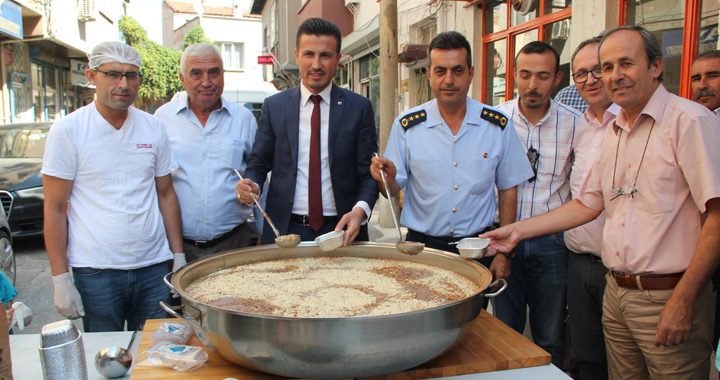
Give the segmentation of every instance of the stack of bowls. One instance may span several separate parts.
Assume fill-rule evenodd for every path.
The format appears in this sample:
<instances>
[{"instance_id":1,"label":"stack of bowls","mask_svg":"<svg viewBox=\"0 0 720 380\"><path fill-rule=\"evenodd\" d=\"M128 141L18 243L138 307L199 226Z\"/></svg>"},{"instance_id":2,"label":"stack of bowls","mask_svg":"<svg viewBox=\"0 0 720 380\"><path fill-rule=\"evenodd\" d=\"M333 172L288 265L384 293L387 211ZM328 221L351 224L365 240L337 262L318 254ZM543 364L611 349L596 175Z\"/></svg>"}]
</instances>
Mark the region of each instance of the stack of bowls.
<instances>
[{"instance_id":1,"label":"stack of bowls","mask_svg":"<svg viewBox=\"0 0 720 380\"><path fill-rule=\"evenodd\" d=\"M81 334L70 320L65 320L44 325L41 331L40 338L39 350L43 373L45 380L64 380L68 379L87 380L88 376L84 347Z\"/></svg>"}]
</instances>

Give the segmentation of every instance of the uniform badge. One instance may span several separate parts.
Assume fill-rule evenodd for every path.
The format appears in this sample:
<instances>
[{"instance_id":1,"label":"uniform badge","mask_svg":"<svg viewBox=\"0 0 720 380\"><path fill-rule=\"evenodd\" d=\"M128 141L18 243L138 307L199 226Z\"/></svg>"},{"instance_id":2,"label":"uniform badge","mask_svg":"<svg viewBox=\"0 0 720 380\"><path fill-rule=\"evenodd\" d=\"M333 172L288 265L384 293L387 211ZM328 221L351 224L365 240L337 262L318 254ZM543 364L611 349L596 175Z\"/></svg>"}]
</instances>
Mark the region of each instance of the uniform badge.
<instances>
[{"instance_id":1,"label":"uniform badge","mask_svg":"<svg viewBox=\"0 0 720 380\"><path fill-rule=\"evenodd\" d=\"M400 119L400 123L404 130L406 131L411 127L417 124L426 120L427 116L425 110L420 110L415 112L405 115Z\"/></svg>"},{"instance_id":2,"label":"uniform badge","mask_svg":"<svg viewBox=\"0 0 720 380\"><path fill-rule=\"evenodd\" d=\"M508 121L508 117L501 112L497 110L492 108L484 107L480 112L481 118L499 126L503 131Z\"/></svg>"}]
</instances>

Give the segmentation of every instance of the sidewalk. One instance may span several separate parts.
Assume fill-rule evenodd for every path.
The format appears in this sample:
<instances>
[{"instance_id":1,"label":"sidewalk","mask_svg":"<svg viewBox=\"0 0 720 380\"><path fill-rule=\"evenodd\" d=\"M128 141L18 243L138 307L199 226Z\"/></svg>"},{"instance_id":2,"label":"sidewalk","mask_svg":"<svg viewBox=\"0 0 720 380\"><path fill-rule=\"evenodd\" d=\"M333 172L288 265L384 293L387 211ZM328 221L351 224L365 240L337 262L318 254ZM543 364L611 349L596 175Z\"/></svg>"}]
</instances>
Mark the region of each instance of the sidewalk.
<instances>
[{"instance_id":1,"label":"sidewalk","mask_svg":"<svg viewBox=\"0 0 720 380\"><path fill-rule=\"evenodd\" d=\"M370 220L368 224L369 240L371 242L393 243L397 242L397 233L395 227L388 228L384 228L379 225L378 218L380 213L377 207L372 213ZM407 232L407 229L401 226L400 228L403 238L404 238Z\"/></svg>"}]
</instances>

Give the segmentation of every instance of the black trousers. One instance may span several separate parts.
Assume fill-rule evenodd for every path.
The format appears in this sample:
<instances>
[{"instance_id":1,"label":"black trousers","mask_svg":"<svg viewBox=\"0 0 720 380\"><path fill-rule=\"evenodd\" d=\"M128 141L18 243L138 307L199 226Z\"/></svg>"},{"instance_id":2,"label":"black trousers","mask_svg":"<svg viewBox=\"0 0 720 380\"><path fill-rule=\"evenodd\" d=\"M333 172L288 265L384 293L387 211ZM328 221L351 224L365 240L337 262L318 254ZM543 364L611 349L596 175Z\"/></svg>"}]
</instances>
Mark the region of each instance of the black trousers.
<instances>
[{"instance_id":1,"label":"black trousers","mask_svg":"<svg viewBox=\"0 0 720 380\"><path fill-rule=\"evenodd\" d=\"M603 305L603 297L606 284L605 276L609 271L600 261L589 254L581 254L570 251L568 258L567 281L568 325L570 341L572 346L572 362L577 368L579 380L595 379L608 380L607 360L602 321Z\"/></svg>"},{"instance_id":2,"label":"black trousers","mask_svg":"<svg viewBox=\"0 0 720 380\"><path fill-rule=\"evenodd\" d=\"M406 241L410 241L424 243L427 248L437 249L457 254L460 255L456 245L450 245L449 243L458 241L464 237L438 237L427 235L423 233L409 229L406 237ZM493 261L494 257L484 257L480 259L475 259L477 262L489 268ZM473 235L467 237L477 237L478 235L486 232L492 230L492 226L485 229ZM482 308L486 310L489 303L489 298L484 297Z\"/></svg>"}]
</instances>

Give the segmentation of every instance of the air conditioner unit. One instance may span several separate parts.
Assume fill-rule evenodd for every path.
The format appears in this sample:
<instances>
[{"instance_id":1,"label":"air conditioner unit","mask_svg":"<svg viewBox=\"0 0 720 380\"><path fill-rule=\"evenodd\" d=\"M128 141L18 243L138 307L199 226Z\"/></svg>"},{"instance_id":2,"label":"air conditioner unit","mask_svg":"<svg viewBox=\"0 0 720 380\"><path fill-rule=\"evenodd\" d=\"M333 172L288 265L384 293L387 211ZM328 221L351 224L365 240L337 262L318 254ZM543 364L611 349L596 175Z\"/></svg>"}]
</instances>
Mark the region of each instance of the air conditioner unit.
<instances>
[{"instance_id":1,"label":"air conditioner unit","mask_svg":"<svg viewBox=\"0 0 720 380\"><path fill-rule=\"evenodd\" d=\"M570 27L570 20L566 19L559 22L554 23L552 28L551 37L552 40L564 40L569 37Z\"/></svg>"},{"instance_id":2,"label":"air conditioner unit","mask_svg":"<svg viewBox=\"0 0 720 380\"><path fill-rule=\"evenodd\" d=\"M522 15L526 15L535 10L536 6L536 0L513 0L512 3L514 10Z\"/></svg>"},{"instance_id":3,"label":"air conditioner unit","mask_svg":"<svg viewBox=\"0 0 720 380\"><path fill-rule=\"evenodd\" d=\"M79 0L78 19L82 21L95 21L95 0Z\"/></svg>"}]
</instances>

